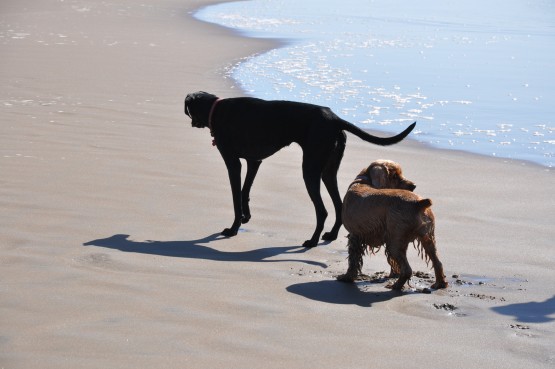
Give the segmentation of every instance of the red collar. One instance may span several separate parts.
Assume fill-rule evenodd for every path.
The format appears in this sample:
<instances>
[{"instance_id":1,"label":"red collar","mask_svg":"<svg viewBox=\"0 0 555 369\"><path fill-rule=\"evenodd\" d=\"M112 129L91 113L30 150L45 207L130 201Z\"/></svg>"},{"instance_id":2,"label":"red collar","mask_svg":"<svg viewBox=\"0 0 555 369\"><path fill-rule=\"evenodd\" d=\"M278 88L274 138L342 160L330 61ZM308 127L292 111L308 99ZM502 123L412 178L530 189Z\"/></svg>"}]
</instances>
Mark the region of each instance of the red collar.
<instances>
[{"instance_id":1,"label":"red collar","mask_svg":"<svg viewBox=\"0 0 555 369\"><path fill-rule=\"evenodd\" d=\"M371 181L369 177L365 175L358 175L354 180L349 187L349 190L353 185L360 184L365 184L370 186L373 187Z\"/></svg>"}]
</instances>

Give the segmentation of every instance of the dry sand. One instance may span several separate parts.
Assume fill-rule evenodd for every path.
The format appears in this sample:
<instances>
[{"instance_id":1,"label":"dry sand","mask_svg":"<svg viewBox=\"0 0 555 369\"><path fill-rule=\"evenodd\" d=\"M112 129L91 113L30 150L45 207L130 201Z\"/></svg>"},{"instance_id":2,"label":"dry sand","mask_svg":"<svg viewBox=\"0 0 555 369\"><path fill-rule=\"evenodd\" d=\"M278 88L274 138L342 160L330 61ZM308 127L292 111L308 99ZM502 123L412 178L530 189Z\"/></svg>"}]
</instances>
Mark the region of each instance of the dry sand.
<instances>
[{"instance_id":1,"label":"dry sand","mask_svg":"<svg viewBox=\"0 0 555 369\"><path fill-rule=\"evenodd\" d=\"M552 368L555 363L555 184L553 172L533 165L430 149L409 141L387 148L374 147L351 136L338 179L343 192L360 169L376 158L390 158L403 164L406 176L418 184L417 192L434 200L439 250L451 287L428 294L407 291L400 295L384 288L385 282L346 285L333 278L347 269L345 230L338 240L307 251L298 246L312 233L315 220L312 206L302 183L299 147L289 147L263 163L251 195L253 218L234 239L221 239L217 233L231 224L232 214L231 197L225 167L206 130L193 129L181 110L185 93L203 89L224 97L242 95L221 72L240 58L272 46L268 41L243 39L217 27L193 20L187 12L214 1L158 0L102 2L79 0L4 0L0 5L0 264L0 368L533 368ZM364 272L371 274L388 269L382 253L365 259ZM408 252L414 270L431 272L412 247ZM414 277L413 287L427 287L431 282Z\"/></svg>"}]
</instances>

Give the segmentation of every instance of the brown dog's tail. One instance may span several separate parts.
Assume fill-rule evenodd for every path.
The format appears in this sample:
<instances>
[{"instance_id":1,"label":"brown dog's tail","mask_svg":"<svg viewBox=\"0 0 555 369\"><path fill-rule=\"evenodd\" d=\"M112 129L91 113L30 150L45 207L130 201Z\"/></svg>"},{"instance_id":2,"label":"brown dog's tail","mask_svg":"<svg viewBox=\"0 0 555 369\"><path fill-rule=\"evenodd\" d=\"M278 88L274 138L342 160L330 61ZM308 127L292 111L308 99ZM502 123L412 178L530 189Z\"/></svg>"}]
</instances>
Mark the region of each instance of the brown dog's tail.
<instances>
[{"instance_id":1,"label":"brown dog's tail","mask_svg":"<svg viewBox=\"0 0 555 369\"><path fill-rule=\"evenodd\" d=\"M423 210L432 206L432 201L429 199L423 199L418 201L418 206L420 210Z\"/></svg>"},{"instance_id":2,"label":"brown dog's tail","mask_svg":"<svg viewBox=\"0 0 555 369\"><path fill-rule=\"evenodd\" d=\"M394 136L384 138L371 135L366 132L358 127L347 121L342 120L342 129L356 135L357 136L366 141L375 144L384 146L391 145L395 144L401 141L412 131L416 124L416 121L409 126L402 132Z\"/></svg>"}]
</instances>

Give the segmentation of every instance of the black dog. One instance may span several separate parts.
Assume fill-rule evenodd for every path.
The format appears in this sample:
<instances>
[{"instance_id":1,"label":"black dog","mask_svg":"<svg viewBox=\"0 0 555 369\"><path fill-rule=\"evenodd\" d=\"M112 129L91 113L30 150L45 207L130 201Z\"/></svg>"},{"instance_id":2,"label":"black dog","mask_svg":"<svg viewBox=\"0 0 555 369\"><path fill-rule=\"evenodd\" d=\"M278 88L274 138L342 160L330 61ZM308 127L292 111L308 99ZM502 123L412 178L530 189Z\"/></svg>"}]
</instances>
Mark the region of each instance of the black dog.
<instances>
[{"instance_id":1,"label":"black dog","mask_svg":"<svg viewBox=\"0 0 555 369\"><path fill-rule=\"evenodd\" d=\"M327 107L288 101L268 101L248 97L221 99L204 91L188 94L185 100L185 112L192 120L192 126L199 128L208 127L227 167L232 191L235 218L231 227L223 230L222 235L229 237L236 235L241 223L246 223L250 220L249 195L251 187L262 160L294 142L298 143L303 151L303 176L307 190L316 210L317 225L312 237L302 245L308 247L316 246L323 229L327 213L320 194L320 179L324 182L334 204L336 220L330 232L323 234L323 240L335 240L342 223L341 217L342 203L337 184L337 174L346 144L346 134L342 131L348 131L368 142L380 145L392 145L404 139L414 128L415 122L398 135L386 139L373 136L337 116ZM247 172L244 184L241 191L241 168L240 157L247 161Z\"/></svg>"}]
</instances>

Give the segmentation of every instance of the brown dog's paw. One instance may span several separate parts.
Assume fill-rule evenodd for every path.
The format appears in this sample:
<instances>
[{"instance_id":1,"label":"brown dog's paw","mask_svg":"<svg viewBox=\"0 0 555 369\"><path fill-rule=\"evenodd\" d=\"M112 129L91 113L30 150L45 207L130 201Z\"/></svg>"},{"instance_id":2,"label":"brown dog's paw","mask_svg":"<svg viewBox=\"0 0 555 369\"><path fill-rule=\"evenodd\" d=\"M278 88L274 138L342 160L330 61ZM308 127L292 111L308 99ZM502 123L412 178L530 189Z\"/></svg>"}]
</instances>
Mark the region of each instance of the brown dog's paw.
<instances>
[{"instance_id":1,"label":"brown dog's paw","mask_svg":"<svg viewBox=\"0 0 555 369\"><path fill-rule=\"evenodd\" d=\"M402 291L404 288L404 283L400 284L398 280L397 282L393 283L389 283L384 287L395 291Z\"/></svg>"},{"instance_id":2,"label":"brown dog's paw","mask_svg":"<svg viewBox=\"0 0 555 369\"><path fill-rule=\"evenodd\" d=\"M338 276L335 278L339 281L347 283L354 283L355 280L351 275L347 274L343 274Z\"/></svg>"},{"instance_id":3,"label":"brown dog's paw","mask_svg":"<svg viewBox=\"0 0 555 369\"><path fill-rule=\"evenodd\" d=\"M446 281L437 281L430 287L433 289L440 289L447 288L448 286L448 282Z\"/></svg>"}]
</instances>

